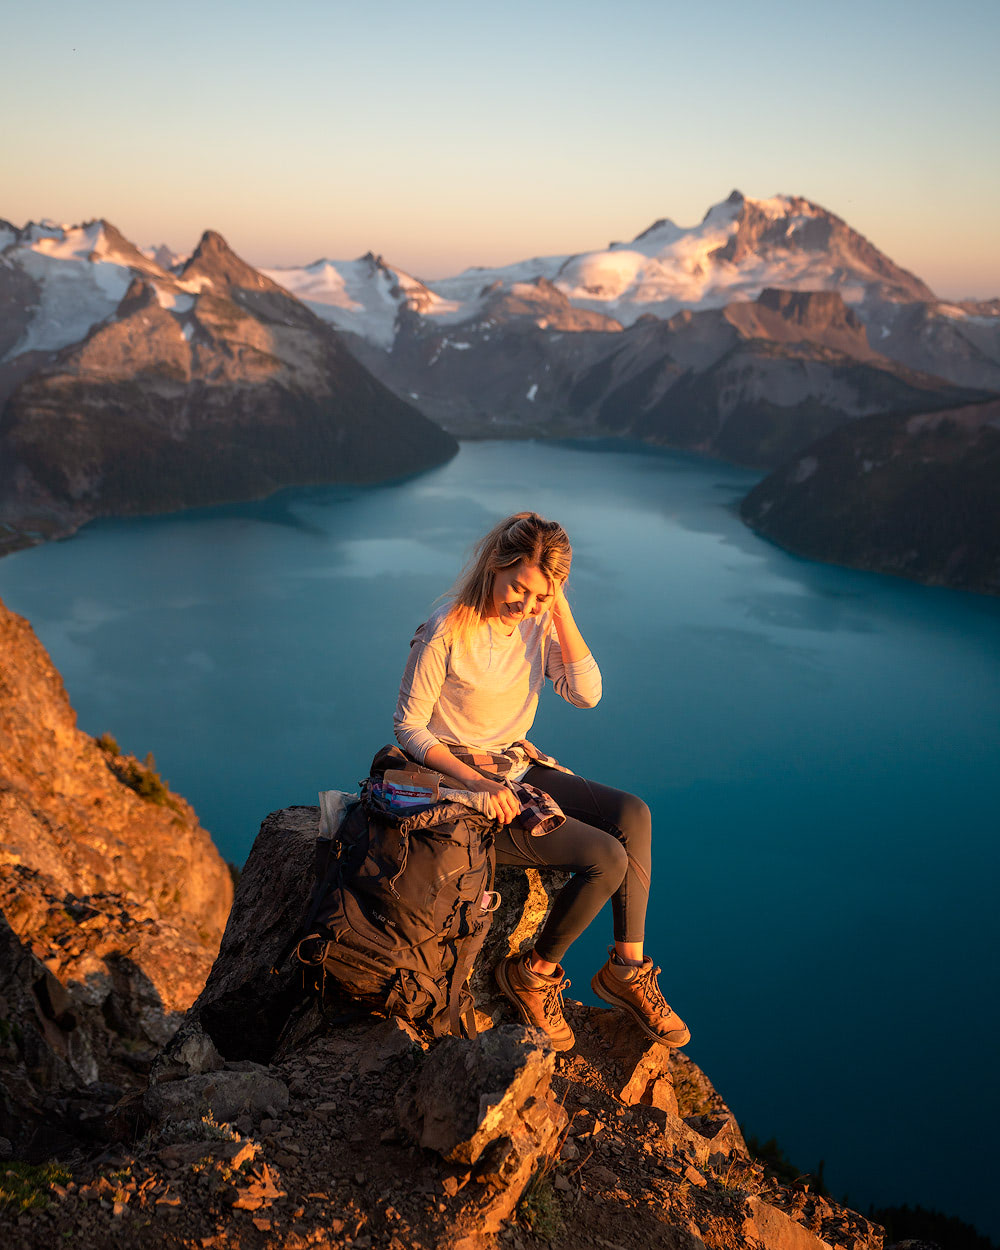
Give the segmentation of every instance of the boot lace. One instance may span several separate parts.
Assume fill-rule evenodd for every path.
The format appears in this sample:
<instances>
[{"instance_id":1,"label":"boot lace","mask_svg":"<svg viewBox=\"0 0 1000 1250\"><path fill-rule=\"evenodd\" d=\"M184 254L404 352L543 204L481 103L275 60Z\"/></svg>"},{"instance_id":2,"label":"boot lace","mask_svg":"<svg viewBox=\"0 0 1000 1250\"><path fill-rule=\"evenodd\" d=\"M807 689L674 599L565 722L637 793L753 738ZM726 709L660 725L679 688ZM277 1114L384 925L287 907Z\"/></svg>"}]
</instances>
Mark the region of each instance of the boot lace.
<instances>
[{"instance_id":1,"label":"boot lace","mask_svg":"<svg viewBox=\"0 0 1000 1250\"><path fill-rule=\"evenodd\" d=\"M649 969L639 974L632 983L641 989L644 997L654 1012L666 1016L670 1014L671 1008L667 1003L658 984L657 978L661 970L658 966L650 965Z\"/></svg>"},{"instance_id":2,"label":"boot lace","mask_svg":"<svg viewBox=\"0 0 1000 1250\"><path fill-rule=\"evenodd\" d=\"M546 1020L555 1023L560 1023L564 1020L563 1009L563 992L570 987L571 983L569 979L563 978L546 989L543 998L543 1012Z\"/></svg>"}]
</instances>

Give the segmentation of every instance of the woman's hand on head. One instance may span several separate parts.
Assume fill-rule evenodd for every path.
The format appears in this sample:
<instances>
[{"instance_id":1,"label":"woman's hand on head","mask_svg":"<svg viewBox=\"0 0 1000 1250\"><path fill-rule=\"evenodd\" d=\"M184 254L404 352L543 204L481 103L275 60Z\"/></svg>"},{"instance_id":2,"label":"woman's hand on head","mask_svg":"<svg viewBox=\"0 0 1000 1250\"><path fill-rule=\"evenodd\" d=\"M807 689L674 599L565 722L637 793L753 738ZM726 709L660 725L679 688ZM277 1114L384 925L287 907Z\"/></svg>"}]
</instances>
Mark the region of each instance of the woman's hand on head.
<instances>
[{"instance_id":1,"label":"woman's hand on head","mask_svg":"<svg viewBox=\"0 0 1000 1250\"><path fill-rule=\"evenodd\" d=\"M557 617L569 611L568 603L565 592L566 586L566 579L562 581L553 580L552 585L552 592L551 609L554 617Z\"/></svg>"},{"instance_id":2,"label":"woman's hand on head","mask_svg":"<svg viewBox=\"0 0 1000 1250\"><path fill-rule=\"evenodd\" d=\"M508 824L515 819L521 810L521 805L514 794L505 783L482 778L468 788L490 796L493 817L502 824Z\"/></svg>"}]
</instances>

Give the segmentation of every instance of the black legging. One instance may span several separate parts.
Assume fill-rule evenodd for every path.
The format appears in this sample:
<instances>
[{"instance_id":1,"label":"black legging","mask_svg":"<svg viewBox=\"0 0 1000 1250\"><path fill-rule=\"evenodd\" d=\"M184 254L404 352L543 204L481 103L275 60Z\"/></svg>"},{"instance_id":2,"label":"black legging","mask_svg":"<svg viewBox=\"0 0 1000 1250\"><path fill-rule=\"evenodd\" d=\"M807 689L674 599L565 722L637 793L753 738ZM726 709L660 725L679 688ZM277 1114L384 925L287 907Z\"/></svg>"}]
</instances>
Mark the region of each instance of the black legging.
<instances>
[{"instance_id":1,"label":"black legging","mask_svg":"<svg viewBox=\"0 0 1000 1250\"><path fill-rule=\"evenodd\" d=\"M648 806L636 796L580 777L535 765L522 779L553 797L567 816L565 823L552 833L532 837L515 826L504 825L496 837L497 862L505 865L570 870L574 875L555 898L549 915L535 942L535 953L543 960L559 964L569 946L589 925L608 898L612 898L614 939L625 942L642 942L649 889L651 854L651 820Z\"/></svg>"}]
</instances>

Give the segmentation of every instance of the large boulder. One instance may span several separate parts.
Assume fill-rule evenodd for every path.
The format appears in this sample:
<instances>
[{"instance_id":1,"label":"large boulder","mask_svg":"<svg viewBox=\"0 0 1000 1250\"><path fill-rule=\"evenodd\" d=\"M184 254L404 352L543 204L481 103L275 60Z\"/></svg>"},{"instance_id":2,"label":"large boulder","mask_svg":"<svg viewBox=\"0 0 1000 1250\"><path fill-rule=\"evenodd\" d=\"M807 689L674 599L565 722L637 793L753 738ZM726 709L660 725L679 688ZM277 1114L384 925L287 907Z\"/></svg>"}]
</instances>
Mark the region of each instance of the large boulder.
<instances>
[{"instance_id":1,"label":"large boulder","mask_svg":"<svg viewBox=\"0 0 1000 1250\"><path fill-rule=\"evenodd\" d=\"M307 918L313 879L313 860L319 829L319 808L293 807L272 813L264 820L242 872L218 955L205 984L159 1064L179 1062L182 1069L189 1066L182 1058L184 1050L206 1034L225 1060L248 1059L266 1063L271 1057L291 1011L303 998L300 970L288 955L288 946Z\"/></svg>"},{"instance_id":2,"label":"large boulder","mask_svg":"<svg viewBox=\"0 0 1000 1250\"><path fill-rule=\"evenodd\" d=\"M414 1141L474 1176L481 1187L475 1220L481 1233L495 1232L514 1210L540 1161L552 1155L569 1118L552 1093L551 1084L556 1054L532 1031L508 1025L483 1034L474 1040L446 1038L431 1051L410 1081L401 1087L396 1099L397 1116L404 1131Z\"/></svg>"}]
</instances>

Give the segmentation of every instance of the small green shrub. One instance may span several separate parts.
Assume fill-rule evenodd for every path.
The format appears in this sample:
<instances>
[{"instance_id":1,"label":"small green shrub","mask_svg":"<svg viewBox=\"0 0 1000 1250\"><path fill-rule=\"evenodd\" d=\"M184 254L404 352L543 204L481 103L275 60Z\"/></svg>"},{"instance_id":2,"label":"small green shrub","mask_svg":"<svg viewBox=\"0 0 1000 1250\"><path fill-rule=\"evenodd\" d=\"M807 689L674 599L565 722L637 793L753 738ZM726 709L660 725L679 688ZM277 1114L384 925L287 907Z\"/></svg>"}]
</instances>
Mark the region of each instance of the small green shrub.
<instances>
[{"instance_id":1,"label":"small green shrub","mask_svg":"<svg viewBox=\"0 0 1000 1250\"><path fill-rule=\"evenodd\" d=\"M170 793L168 785L157 772L153 753L149 752L141 764L133 755L116 759L108 765L120 781L138 794L145 801L161 806L167 806L182 815L183 810L175 797Z\"/></svg>"},{"instance_id":2,"label":"small green shrub","mask_svg":"<svg viewBox=\"0 0 1000 1250\"><path fill-rule=\"evenodd\" d=\"M112 734L105 732L95 739L96 745L106 754L110 756L117 756L121 754L118 742Z\"/></svg>"},{"instance_id":3,"label":"small green shrub","mask_svg":"<svg viewBox=\"0 0 1000 1250\"><path fill-rule=\"evenodd\" d=\"M0 1166L0 1208L11 1209L18 1213L47 1206L49 1201L48 1194L49 1186L53 1183L66 1184L71 1178L71 1174L62 1166L52 1163L35 1166L19 1162L10 1162Z\"/></svg>"},{"instance_id":4,"label":"small green shrub","mask_svg":"<svg viewBox=\"0 0 1000 1250\"><path fill-rule=\"evenodd\" d=\"M550 1240L558 1234L563 1224L561 1206L551 1177L547 1171L534 1177L527 1187L518 1205L517 1211L518 1219L529 1229L540 1238Z\"/></svg>"}]
</instances>

